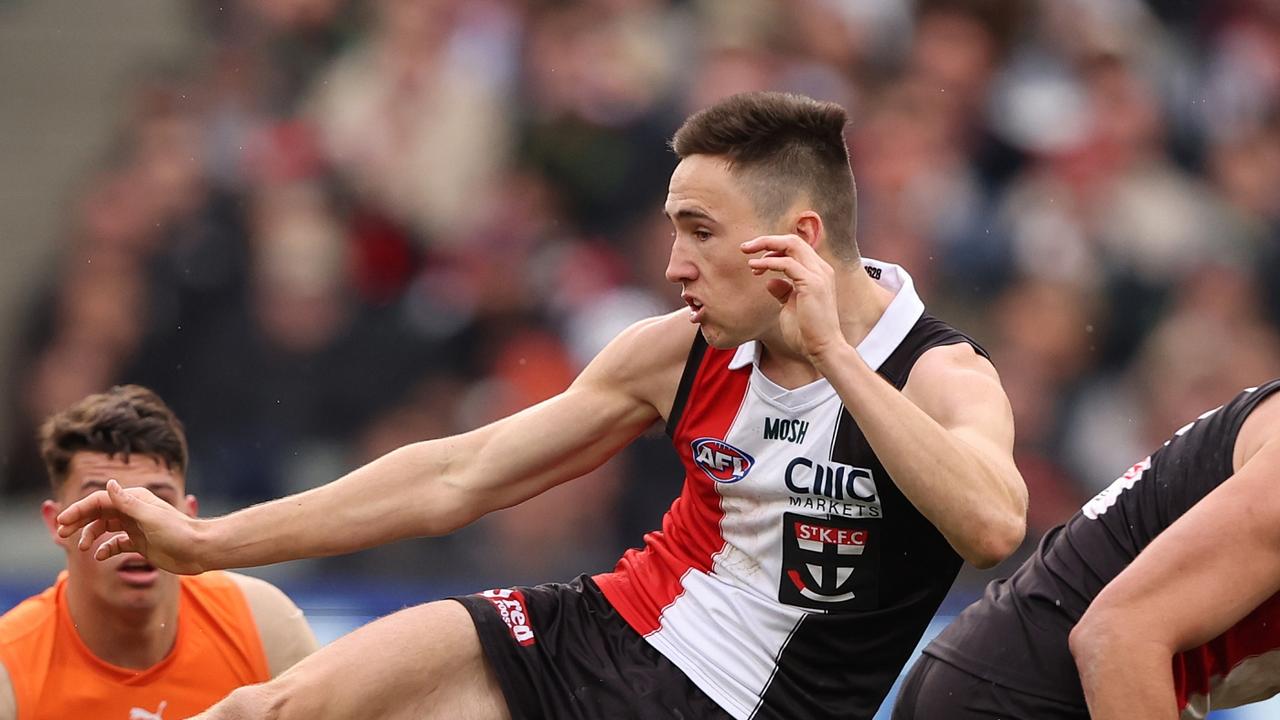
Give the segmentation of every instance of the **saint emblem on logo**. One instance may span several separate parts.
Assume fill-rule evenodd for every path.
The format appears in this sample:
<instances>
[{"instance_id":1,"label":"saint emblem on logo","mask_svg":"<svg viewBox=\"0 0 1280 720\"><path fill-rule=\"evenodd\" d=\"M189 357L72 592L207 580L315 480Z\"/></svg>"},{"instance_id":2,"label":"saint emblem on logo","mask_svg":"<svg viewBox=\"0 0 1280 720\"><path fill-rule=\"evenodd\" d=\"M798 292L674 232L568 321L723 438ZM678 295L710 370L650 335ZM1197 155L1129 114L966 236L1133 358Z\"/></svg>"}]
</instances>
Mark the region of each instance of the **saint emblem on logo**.
<instances>
[{"instance_id":1,"label":"saint emblem on logo","mask_svg":"<svg viewBox=\"0 0 1280 720\"><path fill-rule=\"evenodd\" d=\"M779 587L779 601L806 608L830 610L863 610L876 608L878 603L877 579L879 560L879 528L870 523L836 517L821 518L791 513L783 513L783 574Z\"/></svg>"}]
</instances>

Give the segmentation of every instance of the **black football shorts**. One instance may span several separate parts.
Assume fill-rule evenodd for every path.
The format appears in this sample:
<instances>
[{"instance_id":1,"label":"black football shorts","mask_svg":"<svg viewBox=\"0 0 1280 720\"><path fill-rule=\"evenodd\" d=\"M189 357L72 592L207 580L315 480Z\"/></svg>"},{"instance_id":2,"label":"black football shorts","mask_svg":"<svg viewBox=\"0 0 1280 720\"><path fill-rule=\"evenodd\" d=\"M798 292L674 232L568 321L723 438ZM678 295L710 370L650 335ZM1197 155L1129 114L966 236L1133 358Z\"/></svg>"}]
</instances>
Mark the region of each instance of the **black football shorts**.
<instances>
[{"instance_id":1,"label":"black football shorts","mask_svg":"<svg viewBox=\"0 0 1280 720\"><path fill-rule=\"evenodd\" d=\"M552 584L498 590L452 598L466 607L476 626L480 642L500 684L513 720L655 720L673 718L683 720L730 720L730 716L701 691L683 673L635 632L614 610L591 579L584 575L567 584Z\"/></svg>"},{"instance_id":2,"label":"black football shorts","mask_svg":"<svg viewBox=\"0 0 1280 720\"><path fill-rule=\"evenodd\" d=\"M1017 691L970 674L946 662L928 655L922 655L904 680L892 714L892 720L1090 720L1087 709Z\"/></svg>"}]
</instances>

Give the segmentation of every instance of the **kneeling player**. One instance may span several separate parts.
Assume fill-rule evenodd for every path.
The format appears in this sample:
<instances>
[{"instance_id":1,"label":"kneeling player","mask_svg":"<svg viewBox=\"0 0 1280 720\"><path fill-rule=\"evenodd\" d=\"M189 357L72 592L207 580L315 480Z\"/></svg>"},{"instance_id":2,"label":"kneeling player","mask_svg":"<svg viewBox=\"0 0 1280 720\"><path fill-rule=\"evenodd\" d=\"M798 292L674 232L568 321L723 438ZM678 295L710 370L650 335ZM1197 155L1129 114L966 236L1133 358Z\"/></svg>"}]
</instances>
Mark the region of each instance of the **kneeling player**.
<instances>
[{"instance_id":1,"label":"kneeling player","mask_svg":"<svg viewBox=\"0 0 1280 720\"><path fill-rule=\"evenodd\" d=\"M1009 578L992 583L981 600L964 611L929 647L907 678L893 717L897 720L993 718L1108 720L1118 718L1203 718L1209 710L1233 707L1268 698L1280 691L1280 494L1280 399L1280 380L1248 390L1179 430L1172 440L1128 471L1065 524L1047 533L1036 554Z\"/></svg>"},{"instance_id":2,"label":"kneeling player","mask_svg":"<svg viewBox=\"0 0 1280 720\"><path fill-rule=\"evenodd\" d=\"M218 572L183 578L161 570L137 554L127 554L99 563L53 532L58 512L114 481L127 488L147 488L159 501L183 517L196 514L196 497L186 494L187 441L180 421L154 392L138 386L122 386L85 398L47 420L40 432L41 449L53 493L42 505L44 521L67 557L66 569L51 587L0 616L0 720L61 720L65 718L134 718L187 717L206 708L239 687L278 676L316 648L316 641L300 610L274 586L249 576Z\"/></svg>"}]
</instances>

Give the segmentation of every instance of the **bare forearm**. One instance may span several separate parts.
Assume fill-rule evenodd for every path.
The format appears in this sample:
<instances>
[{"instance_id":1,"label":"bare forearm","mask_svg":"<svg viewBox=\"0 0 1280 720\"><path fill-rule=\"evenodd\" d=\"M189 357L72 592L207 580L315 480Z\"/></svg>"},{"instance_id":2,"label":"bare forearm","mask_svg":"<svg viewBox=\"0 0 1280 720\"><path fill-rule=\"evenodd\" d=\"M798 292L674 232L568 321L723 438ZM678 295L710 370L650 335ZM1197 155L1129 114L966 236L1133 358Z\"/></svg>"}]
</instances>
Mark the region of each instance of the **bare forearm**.
<instances>
[{"instance_id":1,"label":"bare forearm","mask_svg":"<svg viewBox=\"0 0 1280 720\"><path fill-rule=\"evenodd\" d=\"M1126 720L1131 717L1155 720L1176 720L1178 712L1171 668L1172 653L1164 646L1144 639L1134 632L1109 632L1101 628L1085 629L1078 628L1071 636L1071 649L1075 658L1092 720Z\"/></svg>"},{"instance_id":2,"label":"bare forearm","mask_svg":"<svg viewBox=\"0 0 1280 720\"><path fill-rule=\"evenodd\" d=\"M1021 480L1012 481L1009 474L1017 471L996 466L964 441L954 435L866 365L854 348L846 345L818 363L818 369L830 381L900 490L944 535L960 554L979 567L992 566L1013 550L1022 539L1026 497L1019 492Z\"/></svg>"},{"instance_id":3,"label":"bare forearm","mask_svg":"<svg viewBox=\"0 0 1280 720\"><path fill-rule=\"evenodd\" d=\"M303 558L344 554L410 537L444 534L463 524L461 507L451 486L448 442L457 442L456 438L404 446L324 486L239 511L204 523L200 536L203 547L200 556L210 569L249 567Z\"/></svg>"}]
</instances>

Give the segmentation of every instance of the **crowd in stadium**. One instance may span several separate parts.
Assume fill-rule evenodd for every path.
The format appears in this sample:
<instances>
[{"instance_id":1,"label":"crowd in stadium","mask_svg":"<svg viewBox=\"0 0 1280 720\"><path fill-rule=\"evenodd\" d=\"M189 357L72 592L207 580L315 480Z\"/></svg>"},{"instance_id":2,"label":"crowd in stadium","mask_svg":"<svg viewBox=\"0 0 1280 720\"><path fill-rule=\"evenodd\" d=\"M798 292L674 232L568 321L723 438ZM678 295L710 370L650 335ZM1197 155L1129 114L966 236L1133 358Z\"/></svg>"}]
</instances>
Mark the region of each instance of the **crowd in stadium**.
<instances>
[{"instance_id":1,"label":"crowd in stadium","mask_svg":"<svg viewBox=\"0 0 1280 720\"><path fill-rule=\"evenodd\" d=\"M532 0L203 0L191 3L207 43L190 66L149 69L131 91L113 151L89 174L68 214L64 253L31 305L15 368L12 437L0 492L38 492L45 484L33 438L38 421L89 393L126 381L154 387L186 422L192 445L191 482L201 497L233 507L309 487L403 444L473 428L560 391L607 340L633 320L679 307L678 290L662 279L671 233L661 209L674 158L663 146L685 115L733 92L767 88L803 92L850 108L848 138L859 194L858 243L865 256L907 266L931 309L971 331L989 350L1015 408L1018 463L1030 489L1029 541L1036 540L1183 423L1280 368L1280 91L1280 8L1264 0L1199 3L1081 0L1046 2L770 0L593 0L573 3ZM448 547L417 559L424 572L481 568L510 583L603 567L653 525L679 488L680 469L657 433L595 474L426 547Z\"/></svg>"}]
</instances>

